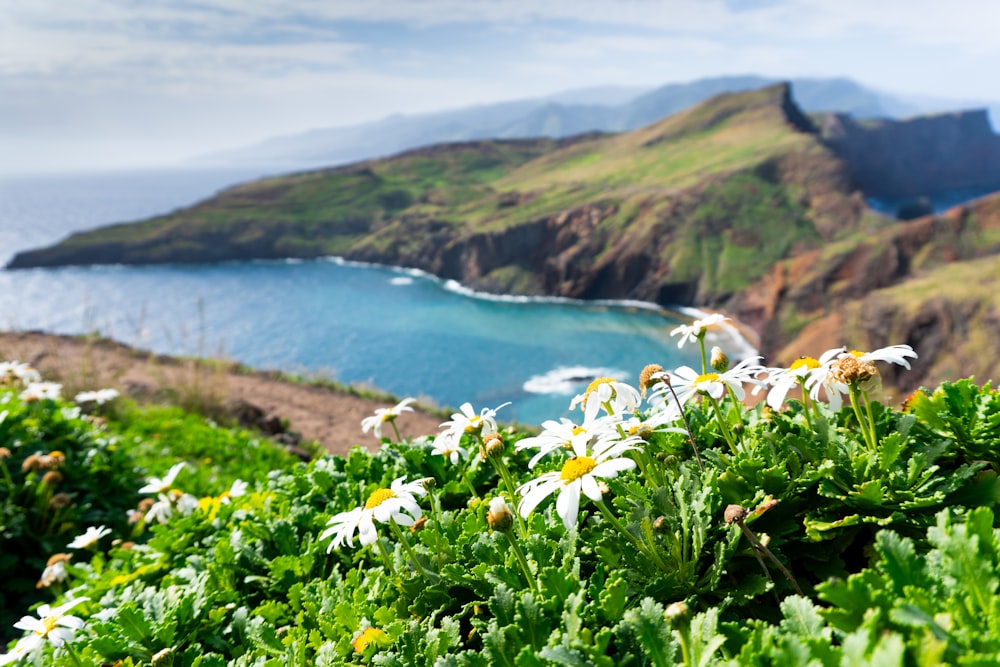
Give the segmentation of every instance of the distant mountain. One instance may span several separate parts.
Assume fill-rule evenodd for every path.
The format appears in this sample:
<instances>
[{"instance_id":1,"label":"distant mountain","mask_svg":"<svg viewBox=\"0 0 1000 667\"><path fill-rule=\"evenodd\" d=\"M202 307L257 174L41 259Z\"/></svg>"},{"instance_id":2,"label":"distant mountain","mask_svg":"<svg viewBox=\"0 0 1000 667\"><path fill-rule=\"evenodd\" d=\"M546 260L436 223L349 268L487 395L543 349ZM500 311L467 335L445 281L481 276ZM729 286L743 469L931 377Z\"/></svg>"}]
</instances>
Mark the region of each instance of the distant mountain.
<instances>
[{"instance_id":1,"label":"distant mountain","mask_svg":"<svg viewBox=\"0 0 1000 667\"><path fill-rule=\"evenodd\" d=\"M290 168L332 165L390 155L417 147L439 143L499 138L562 137L593 131L626 131L642 127L721 93L749 91L778 83L777 79L754 76L730 76L704 79L682 84L670 84L645 93L641 89L609 86L572 91L543 98L515 101L412 116L394 115L378 121L349 126L319 129L299 134L273 138L251 146L204 156L200 162L264 164ZM902 117L922 112L923 108L904 99L865 87L847 79L803 79L792 79L793 95L798 105L807 112L832 111L859 117Z\"/></svg>"}]
</instances>

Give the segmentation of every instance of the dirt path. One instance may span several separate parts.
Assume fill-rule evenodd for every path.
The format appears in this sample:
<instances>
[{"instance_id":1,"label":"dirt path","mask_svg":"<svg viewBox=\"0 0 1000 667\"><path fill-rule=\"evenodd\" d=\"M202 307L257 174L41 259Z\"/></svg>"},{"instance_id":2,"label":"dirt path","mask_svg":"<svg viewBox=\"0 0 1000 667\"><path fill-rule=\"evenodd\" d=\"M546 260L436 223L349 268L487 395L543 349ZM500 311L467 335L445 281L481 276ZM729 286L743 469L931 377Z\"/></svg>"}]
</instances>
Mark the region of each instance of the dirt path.
<instances>
[{"instance_id":1,"label":"dirt path","mask_svg":"<svg viewBox=\"0 0 1000 667\"><path fill-rule=\"evenodd\" d=\"M379 444L371 433L363 434L360 425L362 419L373 414L376 408L392 406L393 402L374 400L331 388L288 382L266 372L244 371L230 364L210 362L202 363L144 352L107 339L93 340L34 332L0 333L0 360L17 360L31 363L47 379L64 383L63 396L72 396L78 391L111 387L138 400L197 405L234 415L241 413L264 425L276 425L283 419L289 431L300 433L303 439L318 441L331 453L344 454L356 443L374 449ZM442 418L418 409L414 412L403 414L396 423L404 437L437 433Z\"/></svg>"}]
</instances>

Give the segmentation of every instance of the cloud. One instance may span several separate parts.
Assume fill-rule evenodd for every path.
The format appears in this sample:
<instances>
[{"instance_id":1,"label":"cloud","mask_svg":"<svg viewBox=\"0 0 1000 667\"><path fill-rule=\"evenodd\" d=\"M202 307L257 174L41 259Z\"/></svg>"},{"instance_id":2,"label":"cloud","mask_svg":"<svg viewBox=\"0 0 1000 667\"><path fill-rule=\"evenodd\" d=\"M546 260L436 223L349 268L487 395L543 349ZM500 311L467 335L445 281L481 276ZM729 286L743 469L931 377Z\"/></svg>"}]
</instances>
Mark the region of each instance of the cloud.
<instances>
[{"instance_id":1,"label":"cloud","mask_svg":"<svg viewBox=\"0 0 1000 667\"><path fill-rule=\"evenodd\" d=\"M247 143L270 135L370 120L394 112L412 113L532 96L599 84L655 85L713 75L755 73L771 76L847 76L884 88L970 98L1000 98L1000 84L986 75L1000 57L1000 42L991 34L1000 22L1000 4L969 0L836 0L353 0L0 0L0 142L24 147L59 136L67 147L73 132L91 145L121 141L152 155L200 152Z\"/></svg>"}]
</instances>

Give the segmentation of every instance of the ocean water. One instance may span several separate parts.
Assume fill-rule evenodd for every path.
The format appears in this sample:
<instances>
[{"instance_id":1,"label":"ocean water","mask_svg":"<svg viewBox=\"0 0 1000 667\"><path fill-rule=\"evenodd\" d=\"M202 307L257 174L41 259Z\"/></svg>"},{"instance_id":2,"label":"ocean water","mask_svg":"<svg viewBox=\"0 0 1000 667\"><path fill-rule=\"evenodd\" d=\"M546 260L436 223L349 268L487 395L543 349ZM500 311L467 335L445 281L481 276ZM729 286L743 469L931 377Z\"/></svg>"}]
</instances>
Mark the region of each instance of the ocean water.
<instances>
[{"instance_id":1,"label":"ocean water","mask_svg":"<svg viewBox=\"0 0 1000 667\"><path fill-rule=\"evenodd\" d=\"M416 271L354 264L332 258L315 261L281 261L142 267L77 267L0 272L0 327L19 330L40 329L64 333L98 332L124 342L163 353L221 356L261 368L272 368L372 386L403 396L416 396L441 406L457 406L469 400L476 409L512 402L500 412L501 419L533 424L568 414L568 404L593 376L610 375L635 383L643 365L655 362L669 368L698 361L694 349L679 350L667 332L680 320L660 310L636 305L489 298ZM0 261L5 263L17 250L49 244L76 230L141 218L191 204L227 185L261 175L250 170L178 171L0 177ZM735 348L740 341L720 341Z\"/></svg>"}]
</instances>

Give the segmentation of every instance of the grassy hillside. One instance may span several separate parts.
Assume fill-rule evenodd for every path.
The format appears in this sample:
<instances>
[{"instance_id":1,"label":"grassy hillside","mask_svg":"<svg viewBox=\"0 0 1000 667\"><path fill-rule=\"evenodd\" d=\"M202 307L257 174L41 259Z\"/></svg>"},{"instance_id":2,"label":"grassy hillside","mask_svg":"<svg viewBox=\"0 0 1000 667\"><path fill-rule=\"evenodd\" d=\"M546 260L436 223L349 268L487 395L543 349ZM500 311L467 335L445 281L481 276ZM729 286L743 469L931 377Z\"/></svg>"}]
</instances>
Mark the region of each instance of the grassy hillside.
<instances>
[{"instance_id":1,"label":"grassy hillside","mask_svg":"<svg viewBox=\"0 0 1000 667\"><path fill-rule=\"evenodd\" d=\"M854 218L830 215L850 193L840 164L821 146L804 116L792 105L786 85L746 93L725 95L637 131L616 135L595 135L560 141L480 142L439 146L346 167L267 179L235 187L193 207L139 223L114 226L75 235L57 247L16 257L12 266L113 262L132 263L189 262L334 254L374 261L415 266L486 289L584 296L615 296L676 301L674 286L704 301L716 301L760 276L769 265L798 246L813 247L823 238L854 228ZM634 256L653 276L605 276L616 265ZM782 238L778 245L761 243L765 226ZM711 264L703 280L699 266ZM533 257L520 251L534 246Z\"/></svg>"}]
</instances>

